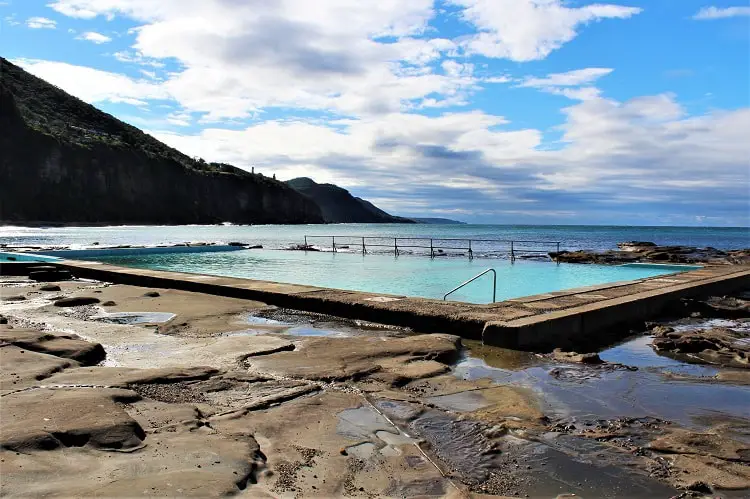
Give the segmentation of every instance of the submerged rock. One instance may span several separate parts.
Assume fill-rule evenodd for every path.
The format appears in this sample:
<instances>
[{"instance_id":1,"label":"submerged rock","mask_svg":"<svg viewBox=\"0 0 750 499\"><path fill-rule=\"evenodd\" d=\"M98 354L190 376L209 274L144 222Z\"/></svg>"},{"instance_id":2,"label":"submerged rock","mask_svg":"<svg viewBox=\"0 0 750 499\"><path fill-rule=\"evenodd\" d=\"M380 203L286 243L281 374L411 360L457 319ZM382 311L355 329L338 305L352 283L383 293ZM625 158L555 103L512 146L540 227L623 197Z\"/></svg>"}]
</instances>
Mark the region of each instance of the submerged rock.
<instances>
[{"instance_id":1,"label":"submerged rock","mask_svg":"<svg viewBox=\"0 0 750 499\"><path fill-rule=\"evenodd\" d=\"M49 292L54 291L61 291L61 287L59 285L51 284L47 284L40 287L40 291L47 291Z\"/></svg>"}]
</instances>

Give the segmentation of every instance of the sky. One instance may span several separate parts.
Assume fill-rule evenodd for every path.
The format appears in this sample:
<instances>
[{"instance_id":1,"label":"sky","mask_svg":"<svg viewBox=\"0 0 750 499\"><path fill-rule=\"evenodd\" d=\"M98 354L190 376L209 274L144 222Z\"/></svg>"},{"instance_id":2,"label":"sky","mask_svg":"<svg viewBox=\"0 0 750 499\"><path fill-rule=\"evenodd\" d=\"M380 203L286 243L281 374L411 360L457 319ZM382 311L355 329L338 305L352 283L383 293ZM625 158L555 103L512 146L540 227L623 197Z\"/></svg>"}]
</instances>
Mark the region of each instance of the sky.
<instances>
[{"instance_id":1,"label":"sky","mask_svg":"<svg viewBox=\"0 0 750 499\"><path fill-rule=\"evenodd\" d=\"M405 216L444 217L479 223L750 226L750 4L745 0L616 0L612 3L563 0L0 0L0 54L23 68L190 155L288 179L303 176L339 185L392 213Z\"/></svg>"}]
</instances>

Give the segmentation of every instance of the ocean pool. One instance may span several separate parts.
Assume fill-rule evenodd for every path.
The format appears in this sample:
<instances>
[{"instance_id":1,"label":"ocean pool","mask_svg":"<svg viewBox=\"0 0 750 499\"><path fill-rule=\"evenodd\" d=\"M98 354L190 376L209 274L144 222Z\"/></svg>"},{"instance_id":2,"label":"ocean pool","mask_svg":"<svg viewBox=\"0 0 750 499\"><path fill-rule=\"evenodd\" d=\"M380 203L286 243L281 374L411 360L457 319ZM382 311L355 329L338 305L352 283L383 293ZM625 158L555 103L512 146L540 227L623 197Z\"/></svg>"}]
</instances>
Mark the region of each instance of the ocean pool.
<instances>
[{"instance_id":1,"label":"ocean pool","mask_svg":"<svg viewBox=\"0 0 750 499\"><path fill-rule=\"evenodd\" d=\"M391 255L270 250L243 250L229 252L185 253L97 256L95 260L116 265L280 282L377 293L440 299L450 290L488 268L494 268L497 273L497 301L573 288L659 276L699 268L695 266L653 265L606 266L602 265L559 264L553 262L517 260L514 264L507 260L448 257L434 258L406 255L395 257ZM492 274L487 274L451 295L451 300L478 303L492 302Z\"/></svg>"}]
</instances>

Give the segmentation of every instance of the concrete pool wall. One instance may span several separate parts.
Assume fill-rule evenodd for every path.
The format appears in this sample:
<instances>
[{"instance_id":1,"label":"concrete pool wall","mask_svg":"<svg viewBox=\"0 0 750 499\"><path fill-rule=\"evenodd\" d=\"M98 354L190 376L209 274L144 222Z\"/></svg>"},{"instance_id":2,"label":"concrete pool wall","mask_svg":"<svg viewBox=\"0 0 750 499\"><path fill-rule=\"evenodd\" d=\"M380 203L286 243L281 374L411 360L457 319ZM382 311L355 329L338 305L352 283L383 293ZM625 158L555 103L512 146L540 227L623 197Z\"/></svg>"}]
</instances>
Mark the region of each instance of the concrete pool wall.
<instances>
[{"instance_id":1,"label":"concrete pool wall","mask_svg":"<svg viewBox=\"0 0 750 499\"><path fill-rule=\"evenodd\" d=\"M95 262L63 260L53 264L68 270L75 276L120 284L177 289L259 301L283 307L412 328L416 331L450 333L471 339L482 339L485 344L515 349L545 351L555 348L593 350L595 345L606 337L627 335L627 327L653 317L680 298L727 294L742 288L750 288L750 266L733 265L711 266L682 273L566 290L514 299L485 305L370 293L255 280L122 267ZM31 263L15 262L0 265L0 273L22 276Z\"/></svg>"}]
</instances>

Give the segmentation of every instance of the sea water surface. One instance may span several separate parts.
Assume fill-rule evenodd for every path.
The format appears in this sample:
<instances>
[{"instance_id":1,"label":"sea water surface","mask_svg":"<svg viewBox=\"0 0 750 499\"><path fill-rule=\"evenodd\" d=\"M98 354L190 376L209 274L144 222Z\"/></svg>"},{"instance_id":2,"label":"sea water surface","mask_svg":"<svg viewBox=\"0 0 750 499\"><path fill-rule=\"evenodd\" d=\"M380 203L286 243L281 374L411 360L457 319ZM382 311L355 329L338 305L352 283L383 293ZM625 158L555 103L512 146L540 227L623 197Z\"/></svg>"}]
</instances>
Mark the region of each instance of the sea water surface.
<instances>
[{"instance_id":1,"label":"sea water surface","mask_svg":"<svg viewBox=\"0 0 750 499\"><path fill-rule=\"evenodd\" d=\"M601 250L614 249L619 242L635 240L654 242L661 245L686 245L702 247L710 246L721 249L736 249L750 246L750 228L694 227L581 226L567 225L470 225L396 224L330 224L326 225L263 225L249 226L227 225L165 226L52 227L46 228L4 226L0 227L0 243L12 246L66 245L74 248L87 247L96 242L103 246L112 245L154 245L190 242L228 242L235 241L262 245L266 248L280 248L304 242L305 236L348 236L349 240L339 239L336 244L357 244L356 237L375 236L384 238L409 237L475 239L530 240L561 242L561 249L580 249ZM332 246L327 237L310 238L309 242L323 246ZM552 245L542 249L555 249Z\"/></svg>"}]
</instances>

